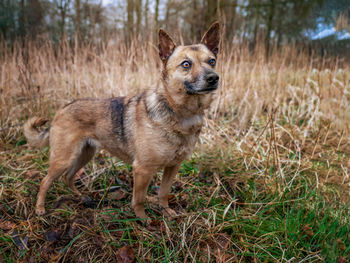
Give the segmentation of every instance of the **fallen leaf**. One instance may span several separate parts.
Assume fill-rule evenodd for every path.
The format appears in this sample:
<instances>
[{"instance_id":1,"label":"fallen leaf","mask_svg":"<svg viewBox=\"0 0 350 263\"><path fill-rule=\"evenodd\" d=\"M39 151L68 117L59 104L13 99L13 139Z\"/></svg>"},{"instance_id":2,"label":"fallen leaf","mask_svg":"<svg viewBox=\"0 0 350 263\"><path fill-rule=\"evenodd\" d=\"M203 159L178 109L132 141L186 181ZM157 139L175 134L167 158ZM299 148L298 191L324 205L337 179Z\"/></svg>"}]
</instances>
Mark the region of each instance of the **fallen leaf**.
<instances>
[{"instance_id":1,"label":"fallen leaf","mask_svg":"<svg viewBox=\"0 0 350 263\"><path fill-rule=\"evenodd\" d=\"M103 238L100 236L94 236L93 239L93 243L100 247L102 247L104 244L105 243Z\"/></svg>"},{"instance_id":2,"label":"fallen leaf","mask_svg":"<svg viewBox=\"0 0 350 263\"><path fill-rule=\"evenodd\" d=\"M102 197L100 193L96 191L94 193L93 191L91 195L92 197L92 198L96 200L100 200Z\"/></svg>"},{"instance_id":3,"label":"fallen leaf","mask_svg":"<svg viewBox=\"0 0 350 263\"><path fill-rule=\"evenodd\" d=\"M40 257L48 262L50 262L50 258L51 258L54 252L54 247L53 249L52 243L47 243L43 245L39 251L40 255Z\"/></svg>"},{"instance_id":4,"label":"fallen leaf","mask_svg":"<svg viewBox=\"0 0 350 263\"><path fill-rule=\"evenodd\" d=\"M113 192L108 195L109 199L114 200L121 200L126 198L128 194L128 193L121 189L117 189L119 190Z\"/></svg>"},{"instance_id":5,"label":"fallen leaf","mask_svg":"<svg viewBox=\"0 0 350 263\"><path fill-rule=\"evenodd\" d=\"M344 257L340 257L337 262L340 263L348 263L348 260Z\"/></svg>"},{"instance_id":6,"label":"fallen leaf","mask_svg":"<svg viewBox=\"0 0 350 263\"><path fill-rule=\"evenodd\" d=\"M177 200L176 201L176 196L173 194L169 194L168 197L168 202L171 206L171 204L175 204Z\"/></svg>"},{"instance_id":7,"label":"fallen leaf","mask_svg":"<svg viewBox=\"0 0 350 263\"><path fill-rule=\"evenodd\" d=\"M220 263L224 263L227 262L227 261L230 256L230 255L226 253L228 247L231 239L230 240L230 236L224 233L221 233L217 235L216 234L215 239L217 248L214 250L214 254L216 258L216 262Z\"/></svg>"},{"instance_id":8,"label":"fallen leaf","mask_svg":"<svg viewBox=\"0 0 350 263\"><path fill-rule=\"evenodd\" d=\"M45 232L44 235L44 239L47 241L55 243L55 242L59 241L60 237L60 235L55 231L48 231L50 232Z\"/></svg>"},{"instance_id":9,"label":"fallen leaf","mask_svg":"<svg viewBox=\"0 0 350 263\"><path fill-rule=\"evenodd\" d=\"M39 172L35 170L30 170L25 173L26 178L31 179L35 178L35 177L39 176Z\"/></svg>"},{"instance_id":10,"label":"fallen leaf","mask_svg":"<svg viewBox=\"0 0 350 263\"><path fill-rule=\"evenodd\" d=\"M117 250L116 255L116 257L117 263L131 263L135 261L135 253L133 249L129 246L127 245Z\"/></svg>"},{"instance_id":11,"label":"fallen leaf","mask_svg":"<svg viewBox=\"0 0 350 263\"><path fill-rule=\"evenodd\" d=\"M126 175L128 174L122 173L118 173L115 178L116 183L120 186L124 185L125 186L129 187L130 189L132 186L132 182L130 176Z\"/></svg>"},{"instance_id":12,"label":"fallen leaf","mask_svg":"<svg viewBox=\"0 0 350 263\"><path fill-rule=\"evenodd\" d=\"M231 255L227 253L228 247L230 243L231 239L231 238L228 234L224 233L219 233L212 236L207 240L202 242L202 249L205 250L208 246L210 249L215 257L215 262L222 263L228 262L228 260L231 256Z\"/></svg>"},{"instance_id":13,"label":"fallen leaf","mask_svg":"<svg viewBox=\"0 0 350 263\"><path fill-rule=\"evenodd\" d=\"M216 249L214 252L214 253L216 260L217 263L224 263L228 262L228 259L232 256L224 251L225 250Z\"/></svg>"},{"instance_id":14,"label":"fallen leaf","mask_svg":"<svg viewBox=\"0 0 350 263\"><path fill-rule=\"evenodd\" d=\"M72 239L81 233L81 229L79 228L77 223L75 222L73 222L68 231L68 236Z\"/></svg>"},{"instance_id":15,"label":"fallen leaf","mask_svg":"<svg viewBox=\"0 0 350 263\"><path fill-rule=\"evenodd\" d=\"M220 233L214 236L216 243L218 247L219 248L225 250L226 250L231 240L231 238L228 234L224 233Z\"/></svg>"},{"instance_id":16,"label":"fallen leaf","mask_svg":"<svg viewBox=\"0 0 350 263\"><path fill-rule=\"evenodd\" d=\"M28 238L26 235L23 239L20 237L18 232L17 229L14 229L11 234L13 240L17 247L21 250L28 250L27 244L28 242Z\"/></svg>"},{"instance_id":17,"label":"fallen leaf","mask_svg":"<svg viewBox=\"0 0 350 263\"><path fill-rule=\"evenodd\" d=\"M69 197L63 197L61 198L53 204L52 208L54 209L58 208L64 203L70 202L75 203L79 203L80 201L81 200Z\"/></svg>"},{"instance_id":18,"label":"fallen leaf","mask_svg":"<svg viewBox=\"0 0 350 263\"><path fill-rule=\"evenodd\" d=\"M166 231L166 227L164 221L162 221L154 219L155 220L153 220L148 224L146 228L150 231L154 232L158 232L163 233Z\"/></svg>"},{"instance_id":19,"label":"fallen leaf","mask_svg":"<svg viewBox=\"0 0 350 263\"><path fill-rule=\"evenodd\" d=\"M21 162L23 161L32 160L35 155L36 154L26 154L22 156L21 156L17 158L16 157L17 161L21 161Z\"/></svg>"},{"instance_id":20,"label":"fallen leaf","mask_svg":"<svg viewBox=\"0 0 350 263\"><path fill-rule=\"evenodd\" d=\"M6 231L13 229L16 225L16 224L10 221L0 221L0 229Z\"/></svg>"}]
</instances>

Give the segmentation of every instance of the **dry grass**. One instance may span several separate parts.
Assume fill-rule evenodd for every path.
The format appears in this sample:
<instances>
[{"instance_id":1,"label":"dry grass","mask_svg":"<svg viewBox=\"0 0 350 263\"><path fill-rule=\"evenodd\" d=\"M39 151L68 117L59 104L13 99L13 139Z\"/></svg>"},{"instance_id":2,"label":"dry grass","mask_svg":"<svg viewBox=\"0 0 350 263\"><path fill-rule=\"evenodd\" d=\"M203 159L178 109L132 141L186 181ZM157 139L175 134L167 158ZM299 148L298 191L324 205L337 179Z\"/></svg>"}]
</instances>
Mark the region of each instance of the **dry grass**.
<instances>
[{"instance_id":1,"label":"dry grass","mask_svg":"<svg viewBox=\"0 0 350 263\"><path fill-rule=\"evenodd\" d=\"M92 262L115 261L120 255L118 248L128 244L139 262L254 262L308 262L324 260L346 262L350 252L349 211L344 205L349 204L349 186L350 76L349 65L340 59L312 57L290 46L274 52L267 63L261 48L252 54L246 47L226 46L220 56L218 68L222 82L217 99L210 110L198 147L191 160L183 165L173 191L175 195L172 206L184 215L169 223L162 219L157 207L153 207L154 224L146 228L134 221L130 206L132 178L130 168L101 152L77 179L80 189L93 200L77 202L62 182L57 182L48 195L49 215L41 218L35 217L33 207L40 180L46 173L48 164L47 149L41 152L27 148L20 127L28 116L37 115L51 118L59 107L76 98L117 96L136 92L159 83L160 72L156 49L152 44L140 46L134 42L131 47L109 43L101 47L69 47L67 43L57 48L48 43L29 43L24 47L15 46L13 50L3 47L0 53L0 121L1 125L0 162L0 261L14 262L17 257L26 262L54 261L77 262ZM150 191L156 193L158 183L156 179ZM62 194L66 199L58 201Z\"/></svg>"}]
</instances>

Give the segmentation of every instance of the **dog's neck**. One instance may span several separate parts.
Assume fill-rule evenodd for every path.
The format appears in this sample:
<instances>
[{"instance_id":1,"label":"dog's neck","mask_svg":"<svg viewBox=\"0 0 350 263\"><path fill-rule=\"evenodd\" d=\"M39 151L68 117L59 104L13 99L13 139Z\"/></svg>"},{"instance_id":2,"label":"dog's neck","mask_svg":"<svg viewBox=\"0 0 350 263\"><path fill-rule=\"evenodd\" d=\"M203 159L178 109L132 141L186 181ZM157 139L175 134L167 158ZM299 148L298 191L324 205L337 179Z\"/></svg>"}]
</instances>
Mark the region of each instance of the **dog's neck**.
<instances>
[{"instance_id":1,"label":"dog's neck","mask_svg":"<svg viewBox=\"0 0 350 263\"><path fill-rule=\"evenodd\" d=\"M157 90L157 92L150 90L150 94L147 96L145 101L146 111L149 117L156 123L161 126L166 123L166 127L170 126L175 131L182 134L194 134L198 132L201 128L203 124L203 110L195 112L192 112L185 108L180 109L174 100L168 95L164 89L162 93Z\"/></svg>"},{"instance_id":2,"label":"dog's neck","mask_svg":"<svg viewBox=\"0 0 350 263\"><path fill-rule=\"evenodd\" d=\"M190 118L196 115L203 115L206 107L202 102L202 95L189 95L184 92L175 93L175 94L171 92L171 89L175 90L176 89L182 89L182 87L169 87L166 79L162 78L162 83L158 88L157 93L163 96L167 101L169 105L177 115L181 118Z\"/></svg>"}]
</instances>

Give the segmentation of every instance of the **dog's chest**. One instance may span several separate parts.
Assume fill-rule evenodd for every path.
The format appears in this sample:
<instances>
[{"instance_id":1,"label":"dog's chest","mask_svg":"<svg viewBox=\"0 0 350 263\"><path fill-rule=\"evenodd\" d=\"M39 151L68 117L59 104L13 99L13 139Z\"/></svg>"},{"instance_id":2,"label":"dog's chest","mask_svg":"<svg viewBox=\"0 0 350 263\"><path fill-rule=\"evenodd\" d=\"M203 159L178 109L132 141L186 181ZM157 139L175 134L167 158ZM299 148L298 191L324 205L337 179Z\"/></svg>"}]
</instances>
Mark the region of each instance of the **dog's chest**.
<instances>
[{"instance_id":1,"label":"dog's chest","mask_svg":"<svg viewBox=\"0 0 350 263\"><path fill-rule=\"evenodd\" d=\"M163 133L164 142L167 146L168 150L166 155L167 165L174 165L181 162L191 154L198 139L199 134L202 126L203 120L202 116L196 115L188 119L184 119L180 122L174 127L175 129L171 132L167 132Z\"/></svg>"},{"instance_id":2,"label":"dog's chest","mask_svg":"<svg viewBox=\"0 0 350 263\"><path fill-rule=\"evenodd\" d=\"M191 135L195 134L200 131L203 124L203 117L200 115L195 115L188 118L185 118L180 121L179 121L177 125L175 125L175 129L184 134L185 135Z\"/></svg>"},{"instance_id":3,"label":"dog's chest","mask_svg":"<svg viewBox=\"0 0 350 263\"><path fill-rule=\"evenodd\" d=\"M193 150L198 139L199 131L197 134L189 135L185 136L176 134L167 134L167 139L166 137L167 142L164 144L168 145L164 148L167 148L166 155L165 153L164 158L166 161L166 165L174 165L180 162L181 162L191 154Z\"/></svg>"}]
</instances>

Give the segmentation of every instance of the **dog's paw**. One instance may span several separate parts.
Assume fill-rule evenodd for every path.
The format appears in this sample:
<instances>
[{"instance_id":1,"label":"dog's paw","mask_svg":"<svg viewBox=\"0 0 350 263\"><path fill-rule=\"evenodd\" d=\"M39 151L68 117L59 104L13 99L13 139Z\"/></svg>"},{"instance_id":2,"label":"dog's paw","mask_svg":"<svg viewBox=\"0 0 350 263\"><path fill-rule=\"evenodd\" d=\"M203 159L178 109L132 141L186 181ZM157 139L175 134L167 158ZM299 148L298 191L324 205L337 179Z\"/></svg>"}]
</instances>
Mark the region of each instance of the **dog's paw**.
<instances>
[{"instance_id":1,"label":"dog's paw","mask_svg":"<svg viewBox=\"0 0 350 263\"><path fill-rule=\"evenodd\" d=\"M163 207L162 212L165 217L175 217L179 215L172 209L168 207Z\"/></svg>"},{"instance_id":2,"label":"dog's paw","mask_svg":"<svg viewBox=\"0 0 350 263\"><path fill-rule=\"evenodd\" d=\"M148 219L148 217L145 212L144 208L143 207L141 208L135 209L134 207L134 212L137 218L146 219Z\"/></svg>"},{"instance_id":3,"label":"dog's paw","mask_svg":"<svg viewBox=\"0 0 350 263\"><path fill-rule=\"evenodd\" d=\"M45 214L46 212L44 207L37 207L35 210L35 212L37 216L41 216Z\"/></svg>"}]
</instances>

